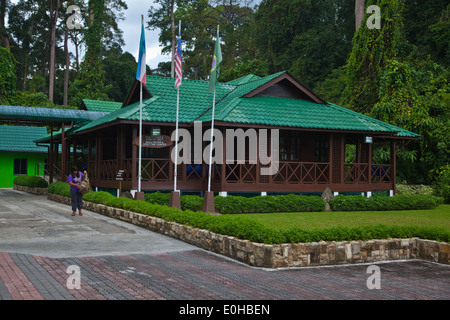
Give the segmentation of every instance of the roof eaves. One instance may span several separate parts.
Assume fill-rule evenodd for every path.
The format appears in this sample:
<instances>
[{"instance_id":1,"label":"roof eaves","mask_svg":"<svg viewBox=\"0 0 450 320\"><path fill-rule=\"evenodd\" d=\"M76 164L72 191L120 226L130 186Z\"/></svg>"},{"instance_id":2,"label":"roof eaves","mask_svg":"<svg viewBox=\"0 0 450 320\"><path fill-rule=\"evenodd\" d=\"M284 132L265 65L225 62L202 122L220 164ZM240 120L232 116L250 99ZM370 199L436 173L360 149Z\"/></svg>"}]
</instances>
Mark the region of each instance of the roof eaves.
<instances>
[{"instance_id":1,"label":"roof eaves","mask_svg":"<svg viewBox=\"0 0 450 320\"><path fill-rule=\"evenodd\" d=\"M132 115L136 113L140 108L140 102L137 102L117 110L111 113L107 114L103 117L90 122L74 131L74 134L76 134L89 129L92 129L98 126L120 119L128 119ZM155 96L142 102L144 106L160 98Z\"/></svg>"}]
</instances>

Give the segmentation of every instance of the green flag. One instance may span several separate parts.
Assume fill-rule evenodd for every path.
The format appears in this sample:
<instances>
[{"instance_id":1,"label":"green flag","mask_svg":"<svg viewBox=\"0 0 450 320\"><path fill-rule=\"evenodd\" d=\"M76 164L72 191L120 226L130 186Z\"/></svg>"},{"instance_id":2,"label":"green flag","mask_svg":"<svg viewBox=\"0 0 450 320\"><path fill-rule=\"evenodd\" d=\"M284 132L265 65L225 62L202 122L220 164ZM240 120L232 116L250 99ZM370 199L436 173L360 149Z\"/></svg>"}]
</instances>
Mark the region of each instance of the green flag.
<instances>
[{"instance_id":1,"label":"green flag","mask_svg":"<svg viewBox=\"0 0 450 320\"><path fill-rule=\"evenodd\" d=\"M219 28L217 31L217 37L215 47L214 56L213 58L211 70L209 84L209 90L210 92L215 90L216 83L219 77L220 71L220 64L222 61L222 55L221 51L219 33Z\"/></svg>"}]
</instances>

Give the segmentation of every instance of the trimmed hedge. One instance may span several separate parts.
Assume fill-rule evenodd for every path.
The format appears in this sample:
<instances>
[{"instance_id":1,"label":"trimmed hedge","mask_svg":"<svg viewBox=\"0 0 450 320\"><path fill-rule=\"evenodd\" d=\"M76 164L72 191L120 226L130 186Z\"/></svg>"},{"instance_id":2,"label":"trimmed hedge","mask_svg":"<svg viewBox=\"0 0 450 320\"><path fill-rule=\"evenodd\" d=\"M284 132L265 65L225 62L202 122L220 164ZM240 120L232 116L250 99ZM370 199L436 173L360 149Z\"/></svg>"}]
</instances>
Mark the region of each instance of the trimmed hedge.
<instances>
[{"instance_id":1,"label":"trimmed hedge","mask_svg":"<svg viewBox=\"0 0 450 320\"><path fill-rule=\"evenodd\" d=\"M53 194L62 195L60 196L70 197L70 186L68 183L62 182L56 182L51 184L50 184L48 188L48 193Z\"/></svg>"},{"instance_id":2,"label":"trimmed hedge","mask_svg":"<svg viewBox=\"0 0 450 320\"><path fill-rule=\"evenodd\" d=\"M223 214L258 213L289 212L317 212L325 210L325 204L321 197L315 196L303 196L292 194L287 195L265 196L257 196L249 198L240 196L234 196L230 195L226 197L218 196L215 197L215 207L217 212ZM197 211L202 210L203 204L203 198L195 195L185 195L180 197L181 206L182 210L188 210ZM151 203L163 205L169 205L170 199L170 193L164 193L156 192L149 194L145 194L145 200Z\"/></svg>"},{"instance_id":3,"label":"trimmed hedge","mask_svg":"<svg viewBox=\"0 0 450 320\"><path fill-rule=\"evenodd\" d=\"M40 177L36 176L19 176L15 178L13 183L16 185L28 187L33 188L46 188L49 186L46 180Z\"/></svg>"},{"instance_id":4,"label":"trimmed hedge","mask_svg":"<svg viewBox=\"0 0 450 320\"><path fill-rule=\"evenodd\" d=\"M147 201L139 201L127 198L118 198L106 192L90 192L84 195L84 200L130 211L157 217L170 221L202 229L206 229L219 234L227 235L260 243L271 244L329 241L342 241L416 237L425 239L450 242L450 231L443 228L407 226L393 226L379 225L360 227L334 227L325 229L309 230L294 228L284 231L276 230L246 218L229 215L213 216L199 211L185 210L180 210L163 205L151 203ZM69 187L67 183L58 182L50 185L48 192L70 197ZM186 198L190 200L195 198Z\"/></svg>"},{"instance_id":5,"label":"trimmed hedge","mask_svg":"<svg viewBox=\"0 0 450 320\"><path fill-rule=\"evenodd\" d=\"M416 237L424 239L448 242L450 241L450 232L444 228L432 227L408 226L391 226L381 224L377 225L356 227L343 227L343 226L312 230L306 230L297 228L293 228L284 232L284 236L286 237L286 241L290 243L307 242L332 241L351 241L362 240L364 241L376 239L403 238L409 238Z\"/></svg>"},{"instance_id":6,"label":"trimmed hedge","mask_svg":"<svg viewBox=\"0 0 450 320\"><path fill-rule=\"evenodd\" d=\"M333 211L379 211L402 210L413 210L432 209L443 203L442 198L428 195L415 194L413 195L396 195L392 197L370 197L368 198L361 195L350 195L352 196L339 195L330 201L330 206Z\"/></svg>"}]
</instances>

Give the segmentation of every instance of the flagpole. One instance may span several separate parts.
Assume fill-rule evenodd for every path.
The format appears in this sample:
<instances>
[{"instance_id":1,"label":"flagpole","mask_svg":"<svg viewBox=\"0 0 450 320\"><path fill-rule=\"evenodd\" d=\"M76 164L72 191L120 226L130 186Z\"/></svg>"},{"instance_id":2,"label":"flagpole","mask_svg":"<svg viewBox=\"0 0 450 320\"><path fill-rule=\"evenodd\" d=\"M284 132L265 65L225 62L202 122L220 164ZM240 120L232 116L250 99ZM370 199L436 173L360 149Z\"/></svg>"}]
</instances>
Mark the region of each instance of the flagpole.
<instances>
[{"instance_id":1,"label":"flagpole","mask_svg":"<svg viewBox=\"0 0 450 320\"><path fill-rule=\"evenodd\" d=\"M141 188L142 170L142 103L142 95L143 97L142 90L143 90L142 85L142 80L141 78L140 85L140 107L139 128L139 157L138 164L139 168L138 173L138 192L141 192ZM141 15L141 20L143 26L144 20L144 19L143 15Z\"/></svg>"},{"instance_id":2,"label":"flagpole","mask_svg":"<svg viewBox=\"0 0 450 320\"><path fill-rule=\"evenodd\" d=\"M211 129L210 142L209 159L209 163L208 182L208 192L212 191L211 190L211 180L212 164L212 160L213 140L214 126L215 110L216 90L214 86L213 102L212 113ZM219 24L217 27L217 37L219 34ZM217 38L216 41L220 41Z\"/></svg>"},{"instance_id":3,"label":"flagpole","mask_svg":"<svg viewBox=\"0 0 450 320\"><path fill-rule=\"evenodd\" d=\"M179 94L180 86L178 86L177 89L177 100L176 119L176 131L175 150L175 159L174 178L174 191L177 191L177 187L178 159L178 149L179 129ZM181 34L181 20L179 20L179 34Z\"/></svg>"},{"instance_id":4,"label":"flagpole","mask_svg":"<svg viewBox=\"0 0 450 320\"><path fill-rule=\"evenodd\" d=\"M215 109L215 105L216 91L214 88L213 102L212 113L211 132L210 139L209 166L208 188L208 192L212 191L211 190L211 178L212 164L212 160L213 140L214 125Z\"/></svg>"}]
</instances>

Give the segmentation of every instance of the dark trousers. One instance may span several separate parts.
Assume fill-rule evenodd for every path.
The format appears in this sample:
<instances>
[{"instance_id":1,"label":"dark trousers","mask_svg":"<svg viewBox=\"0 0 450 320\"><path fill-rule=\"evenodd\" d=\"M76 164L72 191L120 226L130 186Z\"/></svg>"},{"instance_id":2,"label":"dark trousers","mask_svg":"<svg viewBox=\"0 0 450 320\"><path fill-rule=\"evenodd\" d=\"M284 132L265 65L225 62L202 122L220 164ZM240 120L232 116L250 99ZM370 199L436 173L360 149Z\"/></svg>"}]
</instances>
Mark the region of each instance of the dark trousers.
<instances>
[{"instance_id":1,"label":"dark trousers","mask_svg":"<svg viewBox=\"0 0 450 320\"><path fill-rule=\"evenodd\" d=\"M82 208L82 206L83 194L77 191L72 190L70 191L71 195L71 198L72 210L74 213L77 209L77 208L81 210Z\"/></svg>"}]
</instances>

